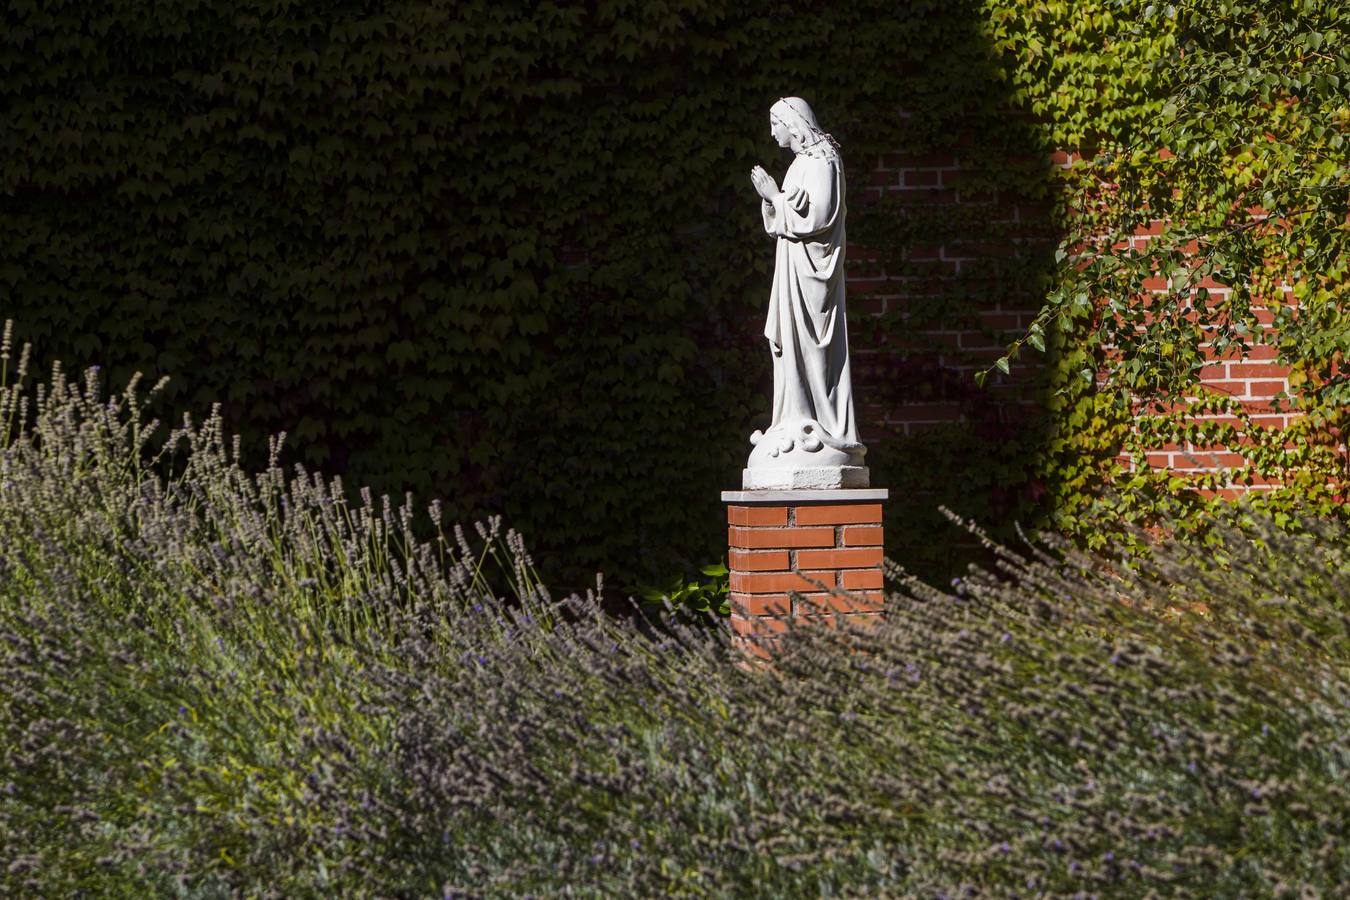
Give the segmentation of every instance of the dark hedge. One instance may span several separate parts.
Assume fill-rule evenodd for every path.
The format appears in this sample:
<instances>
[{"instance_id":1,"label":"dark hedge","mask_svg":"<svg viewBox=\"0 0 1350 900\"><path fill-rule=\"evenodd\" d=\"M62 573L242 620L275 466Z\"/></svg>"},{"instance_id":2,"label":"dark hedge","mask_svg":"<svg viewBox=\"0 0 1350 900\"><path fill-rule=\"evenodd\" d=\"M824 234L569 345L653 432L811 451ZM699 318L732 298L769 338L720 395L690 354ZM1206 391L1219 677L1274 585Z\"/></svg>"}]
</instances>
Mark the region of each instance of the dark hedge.
<instances>
[{"instance_id":1,"label":"dark hedge","mask_svg":"<svg viewBox=\"0 0 1350 900\"><path fill-rule=\"evenodd\" d=\"M843 146L857 198L880 151L945 145L999 101L970 4L756 3L238 2L112 2L8 3L0 30L0 308L36 346L35 366L103 364L114 385L136 372L174 377L162 413L221 402L227 428L241 432L247 460L262 461L268 433L288 431L289 458L385 492L445 496L451 520L501 512L537 546L544 571L566 585L599 567L628 581L721 554L718 490L737 486L748 433L766 413L768 359L758 332L771 259L746 174L754 162L787 162L767 137L766 109L783 93L807 94ZM987 142L1010 141L1006 128L982 130Z\"/></svg>"}]
</instances>

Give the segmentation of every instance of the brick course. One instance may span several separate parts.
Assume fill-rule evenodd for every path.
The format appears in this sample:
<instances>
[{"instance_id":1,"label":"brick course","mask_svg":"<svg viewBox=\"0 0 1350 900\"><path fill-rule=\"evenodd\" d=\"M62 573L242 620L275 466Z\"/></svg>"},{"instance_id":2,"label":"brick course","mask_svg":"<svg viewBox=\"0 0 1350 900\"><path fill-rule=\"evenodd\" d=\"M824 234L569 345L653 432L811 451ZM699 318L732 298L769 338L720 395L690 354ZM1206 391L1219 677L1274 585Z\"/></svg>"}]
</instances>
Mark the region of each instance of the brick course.
<instances>
[{"instance_id":1,"label":"brick course","mask_svg":"<svg viewBox=\"0 0 1350 900\"><path fill-rule=\"evenodd\" d=\"M787 509L783 507L730 507L728 513L728 524L736 526L787 526Z\"/></svg>"},{"instance_id":2,"label":"brick course","mask_svg":"<svg viewBox=\"0 0 1350 900\"><path fill-rule=\"evenodd\" d=\"M751 528L734 526L729 528L729 547L750 549L773 548L829 547L835 546L835 529L822 527L810 528L789 527L785 528Z\"/></svg>"},{"instance_id":3,"label":"brick course","mask_svg":"<svg viewBox=\"0 0 1350 900\"><path fill-rule=\"evenodd\" d=\"M879 566L882 561L882 548L877 547L860 549L798 550L796 564L804 568L822 568L847 569Z\"/></svg>"},{"instance_id":4,"label":"brick course","mask_svg":"<svg viewBox=\"0 0 1350 900\"><path fill-rule=\"evenodd\" d=\"M807 506L796 507L797 516L795 525L807 525L877 523L882 522L882 508L880 504L872 503Z\"/></svg>"},{"instance_id":5,"label":"brick course","mask_svg":"<svg viewBox=\"0 0 1350 900\"><path fill-rule=\"evenodd\" d=\"M843 543L846 547L869 546L883 546L883 528L879 526L860 526L843 528Z\"/></svg>"},{"instance_id":6,"label":"brick course","mask_svg":"<svg viewBox=\"0 0 1350 900\"><path fill-rule=\"evenodd\" d=\"M733 549L729 551L729 568L746 572L760 571L787 570L790 566L790 560L789 551L785 550L751 551Z\"/></svg>"}]
</instances>

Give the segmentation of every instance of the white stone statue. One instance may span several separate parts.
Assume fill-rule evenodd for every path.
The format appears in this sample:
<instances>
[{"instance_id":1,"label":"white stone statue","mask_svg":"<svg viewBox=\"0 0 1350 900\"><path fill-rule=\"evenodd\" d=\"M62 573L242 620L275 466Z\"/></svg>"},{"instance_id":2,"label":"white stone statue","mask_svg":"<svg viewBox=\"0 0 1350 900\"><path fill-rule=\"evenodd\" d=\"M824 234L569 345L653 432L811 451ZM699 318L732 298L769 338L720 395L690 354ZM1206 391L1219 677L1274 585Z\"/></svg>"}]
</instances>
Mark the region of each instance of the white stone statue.
<instances>
[{"instance_id":1,"label":"white stone statue","mask_svg":"<svg viewBox=\"0 0 1350 900\"><path fill-rule=\"evenodd\" d=\"M792 489L868 487L868 470L863 464L865 449L858 439L852 396L845 311L845 179L838 146L832 137L820 129L809 105L798 97L781 98L770 110L770 133L780 146L796 154L780 189L762 166L753 168L750 179L761 198L764 230L776 239L776 261L765 330L773 360L773 419L767 431L755 431L749 442L754 446L743 474L743 489Z\"/></svg>"}]
</instances>

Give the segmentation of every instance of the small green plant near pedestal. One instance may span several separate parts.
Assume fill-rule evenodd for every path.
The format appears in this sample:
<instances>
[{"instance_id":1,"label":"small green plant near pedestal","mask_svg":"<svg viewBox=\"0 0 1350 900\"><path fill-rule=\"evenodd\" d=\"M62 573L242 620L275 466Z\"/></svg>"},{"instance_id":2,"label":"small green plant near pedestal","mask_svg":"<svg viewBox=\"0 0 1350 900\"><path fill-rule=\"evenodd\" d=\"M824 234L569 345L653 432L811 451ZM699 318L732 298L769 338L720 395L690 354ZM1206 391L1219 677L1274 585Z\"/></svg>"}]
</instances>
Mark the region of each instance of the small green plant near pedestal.
<instances>
[{"instance_id":1,"label":"small green plant near pedestal","mask_svg":"<svg viewBox=\"0 0 1350 900\"><path fill-rule=\"evenodd\" d=\"M674 578L665 588L647 587L642 590L641 603L649 609L668 608L676 620L682 623L707 623L730 615L729 590L729 571L724 562L702 567L699 571L703 578L686 579L682 576Z\"/></svg>"}]
</instances>

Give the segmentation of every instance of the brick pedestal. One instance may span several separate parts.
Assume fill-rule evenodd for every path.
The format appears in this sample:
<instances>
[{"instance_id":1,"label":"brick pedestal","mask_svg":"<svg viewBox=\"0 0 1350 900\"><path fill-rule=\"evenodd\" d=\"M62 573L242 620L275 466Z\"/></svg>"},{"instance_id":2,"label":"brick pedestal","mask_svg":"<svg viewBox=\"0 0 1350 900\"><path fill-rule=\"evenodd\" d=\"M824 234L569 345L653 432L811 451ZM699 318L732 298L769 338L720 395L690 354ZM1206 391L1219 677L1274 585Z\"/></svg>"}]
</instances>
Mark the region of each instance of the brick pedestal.
<instances>
[{"instance_id":1,"label":"brick pedestal","mask_svg":"<svg viewBox=\"0 0 1350 900\"><path fill-rule=\"evenodd\" d=\"M883 608L881 561L883 554L882 505L889 495L885 489L845 489L841 490L727 491L721 496L727 504L731 621L737 642L758 655L769 656L776 648L777 636L795 623L843 616L860 621L878 618ZM832 588L849 592L849 598L828 593Z\"/></svg>"}]
</instances>

